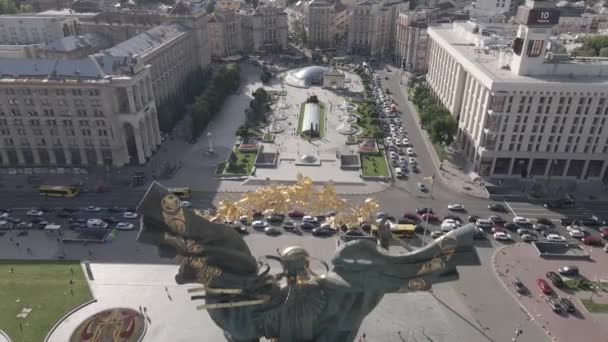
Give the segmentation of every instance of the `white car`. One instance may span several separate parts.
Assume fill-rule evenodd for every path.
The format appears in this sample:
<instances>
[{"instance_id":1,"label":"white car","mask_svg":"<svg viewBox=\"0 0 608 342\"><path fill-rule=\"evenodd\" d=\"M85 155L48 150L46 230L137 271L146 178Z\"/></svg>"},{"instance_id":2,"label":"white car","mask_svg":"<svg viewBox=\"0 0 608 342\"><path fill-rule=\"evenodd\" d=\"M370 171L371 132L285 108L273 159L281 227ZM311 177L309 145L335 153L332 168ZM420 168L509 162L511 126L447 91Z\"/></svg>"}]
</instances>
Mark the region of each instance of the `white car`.
<instances>
[{"instance_id":1,"label":"white car","mask_svg":"<svg viewBox=\"0 0 608 342\"><path fill-rule=\"evenodd\" d=\"M573 237L574 238L581 238L585 237L585 235L582 231L578 230L569 230L569 235Z\"/></svg>"},{"instance_id":2,"label":"white car","mask_svg":"<svg viewBox=\"0 0 608 342\"><path fill-rule=\"evenodd\" d=\"M513 218L512 222L516 224L529 224L530 222L530 220L524 217L518 216L517 216Z\"/></svg>"},{"instance_id":3,"label":"white car","mask_svg":"<svg viewBox=\"0 0 608 342\"><path fill-rule=\"evenodd\" d=\"M0 214L0 219L5 219L9 217L9 213L3 212L1 213Z\"/></svg>"},{"instance_id":4,"label":"white car","mask_svg":"<svg viewBox=\"0 0 608 342\"><path fill-rule=\"evenodd\" d=\"M418 163L417 162L415 158L411 157L408 159L408 160L410 164L414 165Z\"/></svg>"},{"instance_id":5,"label":"white car","mask_svg":"<svg viewBox=\"0 0 608 342\"><path fill-rule=\"evenodd\" d=\"M191 202L187 201L181 201L180 204L181 207L186 208L190 208L191 206Z\"/></svg>"},{"instance_id":6,"label":"white car","mask_svg":"<svg viewBox=\"0 0 608 342\"><path fill-rule=\"evenodd\" d=\"M449 204L448 206L448 210L457 211L461 211L465 210L464 206L461 204Z\"/></svg>"},{"instance_id":7,"label":"white car","mask_svg":"<svg viewBox=\"0 0 608 342\"><path fill-rule=\"evenodd\" d=\"M566 241L566 238L557 234L550 234L546 236L546 238L547 240L553 242L562 242Z\"/></svg>"},{"instance_id":8,"label":"white car","mask_svg":"<svg viewBox=\"0 0 608 342\"><path fill-rule=\"evenodd\" d=\"M409 147L407 149L407 155L411 157L415 156L414 155L414 151L413 148Z\"/></svg>"},{"instance_id":9,"label":"white car","mask_svg":"<svg viewBox=\"0 0 608 342\"><path fill-rule=\"evenodd\" d=\"M116 224L116 229L121 230L132 230L134 229L134 225L131 223L124 222L120 222Z\"/></svg>"},{"instance_id":10,"label":"white car","mask_svg":"<svg viewBox=\"0 0 608 342\"><path fill-rule=\"evenodd\" d=\"M400 127L399 130L400 133L405 133L405 128L404 127Z\"/></svg>"},{"instance_id":11,"label":"white car","mask_svg":"<svg viewBox=\"0 0 608 342\"><path fill-rule=\"evenodd\" d=\"M108 228L108 224L104 221L100 219L88 219L87 222L87 227L89 228L93 228L104 229Z\"/></svg>"},{"instance_id":12,"label":"white car","mask_svg":"<svg viewBox=\"0 0 608 342\"><path fill-rule=\"evenodd\" d=\"M409 139L407 138L403 138L402 141L402 145L405 146L409 146Z\"/></svg>"},{"instance_id":13,"label":"white car","mask_svg":"<svg viewBox=\"0 0 608 342\"><path fill-rule=\"evenodd\" d=\"M315 217L313 216L307 215L302 217L302 222L311 222L313 223L318 221L319 220Z\"/></svg>"},{"instance_id":14,"label":"white car","mask_svg":"<svg viewBox=\"0 0 608 342\"><path fill-rule=\"evenodd\" d=\"M575 225L570 225L566 228L568 232L572 231L576 231L585 232L586 230L583 226Z\"/></svg>"},{"instance_id":15,"label":"white car","mask_svg":"<svg viewBox=\"0 0 608 342\"><path fill-rule=\"evenodd\" d=\"M401 140L398 138L396 138L395 141L395 145L399 147L403 146L402 145Z\"/></svg>"},{"instance_id":16,"label":"white car","mask_svg":"<svg viewBox=\"0 0 608 342\"><path fill-rule=\"evenodd\" d=\"M393 143L393 141L392 137L388 137L387 136L386 141L388 144Z\"/></svg>"},{"instance_id":17,"label":"white car","mask_svg":"<svg viewBox=\"0 0 608 342\"><path fill-rule=\"evenodd\" d=\"M402 163L406 163L407 161L407 159L403 156L399 156L399 162Z\"/></svg>"},{"instance_id":18,"label":"white car","mask_svg":"<svg viewBox=\"0 0 608 342\"><path fill-rule=\"evenodd\" d=\"M459 226L458 222L452 219L447 219L443 221L441 225L441 230L445 232L448 232L458 227Z\"/></svg>"},{"instance_id":19,"label":"white car","mask_svg":"<svg viewBox=\"0 0 608 342\"><path fill-rule=\"evenodd\" d=\"M123 218L128 219L137 219L138 215L137 213L127 211L123 214Z\"/></svg>"},{"instance_id":20,"label":"white car","mask_svg":"<svg viewBox=\"0 0 608 342\"><path fill-rule=\"evenodd\" d=\"M504 232L495 232L493 236L496 240L501 241L508 241L512 240L511 235Z\"/></svg>"},{"instance_id":21,"label":"white car","mask_svg":"<svg viewBox=\"0 0 608 342\"><path fill-rule=\"evenodd\" d=\"M265 221L257 220L252 222L252 227L257 230L264 230L268 225L269 224Z\"/></svg>"},{"instance_id":22,"label":"white car","mask_svg":"<svg viewBox=\"0 0 608 342\"><path fill-rule=\"evenodd\" d=\"M102 210L100 207L93 206L89 206L85 208L84 207L84 211L89 212L98 212Z\"/></svg>"},{"instance_id":23,"label":"white car","mask_svg":"<svg viewBox=\"0 0 608 342\"><path fill-rule=\"evenodd\" d=\"M393 170L395 170L395 174L397 178L400 178L404 176L404 174L401 168L397 167Z\"/></svg>"},{"instance_id":24,"label":"white car","mask_svg":"<svg viewBox=\"0 0 608 342\"><path fill-rule=\"evenodd\" d=\"M30 216L39 217L44 215L44 212L36 209L32 209L27 212L27 215Z\"/></svg>"},{"instance_id":25,"label":"white car","mask_svg":"<svg viewBox=\"0 0 608 342\"><path fill-rule=\"evenodd\" d=\"M391 150L389 154L390 158L391 159L396 160L400 159L399 158L398 154L392 151Z\"/></svg>"}]
</instances>

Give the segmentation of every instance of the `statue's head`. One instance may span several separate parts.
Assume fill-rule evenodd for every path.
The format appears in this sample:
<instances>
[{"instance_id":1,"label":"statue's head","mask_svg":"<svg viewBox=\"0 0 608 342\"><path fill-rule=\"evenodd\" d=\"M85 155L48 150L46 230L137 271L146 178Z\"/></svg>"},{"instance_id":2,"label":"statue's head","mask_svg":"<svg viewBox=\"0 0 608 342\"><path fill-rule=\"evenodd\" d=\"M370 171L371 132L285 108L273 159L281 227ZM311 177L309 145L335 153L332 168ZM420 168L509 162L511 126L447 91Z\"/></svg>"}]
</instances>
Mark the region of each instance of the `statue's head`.
<instances>
[{"instance_id":1,"label":"statue's head","mask_svg":"<svg viewBox=\"0 0 608 342\"><path fill-rule=\"evenodd\" d=\"M280 256L281 262L284 268L284 272L288 277L293 276L300 276L308 274L309 263L309 259L310 255L303 247L299 246L291 246L286 248L281 251Z\"/></svg>"}]
</instances>

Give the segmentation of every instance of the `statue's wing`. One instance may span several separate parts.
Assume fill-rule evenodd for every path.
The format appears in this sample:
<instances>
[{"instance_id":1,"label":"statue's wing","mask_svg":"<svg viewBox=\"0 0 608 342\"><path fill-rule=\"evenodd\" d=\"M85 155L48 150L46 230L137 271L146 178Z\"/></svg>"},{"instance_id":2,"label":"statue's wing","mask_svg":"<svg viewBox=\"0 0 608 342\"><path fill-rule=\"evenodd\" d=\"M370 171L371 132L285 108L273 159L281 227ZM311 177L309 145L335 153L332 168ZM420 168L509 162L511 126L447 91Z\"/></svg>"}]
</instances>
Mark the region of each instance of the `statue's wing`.
<instances>
[{"instance_id":1,"label":"statue's wing","mask_svg":"<svg viewBox=\"0 0 608 342\"><path fill-rule=\"evenodd\" d=\"M382 293L404 291L428 290L433 283L452 280L458 277L455 265L480 264L473 246L473 238L475 226L468 225L454 230L424 247L409 253L398 255L392 253L382 248L369 240L358 240L345 243L336 252L332 260L333 268L326 278L330 282L357 291L377 291Z\"/></svg>"},{"instance_id":2,"label":"statue's wing","mask_svg":"<svg viewBox=\"0 0 608 342\"><path fill-rule=\"evenodd\" d=\"M176 278L177 283L200 283L208 287L223 288L245 288L253 286L252 282L258 281L258 264L242 237L229 226L208 221L198 209L183 208L178 198L156 182L151 185L137 209L142 219L142 223L138 237L138 241L158 245L161 256L170 257L177 257L181 263L180 271Z\"/></svg>"}]
</instances>

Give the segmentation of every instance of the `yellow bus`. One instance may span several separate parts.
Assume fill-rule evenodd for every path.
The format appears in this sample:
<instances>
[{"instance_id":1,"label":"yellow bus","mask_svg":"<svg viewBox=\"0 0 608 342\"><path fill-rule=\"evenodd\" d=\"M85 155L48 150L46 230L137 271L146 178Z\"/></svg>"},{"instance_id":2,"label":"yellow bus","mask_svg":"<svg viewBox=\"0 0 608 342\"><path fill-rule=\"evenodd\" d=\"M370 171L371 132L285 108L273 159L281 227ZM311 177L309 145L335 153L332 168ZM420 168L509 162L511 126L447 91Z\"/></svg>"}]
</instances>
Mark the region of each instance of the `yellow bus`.
<instances>
[{"instance_id":1,"label":"yellow bus","mask_svg":"<svg viewBox=\"0 0 608 342\"><path fill-rule=\"evenodd\" d=\"M179 198L183 200L188 199L191 197L191 189L188 187L171 187L173 188L168 188L168 191L174 194Z\"/></svg>"},{"instance_id":2,"label":"yellow bus","mask_svg":"<svg viewBox=\"0 0 608 342\"><path fill-rule=\"evenodd\" d=\"M78 187L74 186L55 186L43 185L39 187L39 191L41 196L62 197L66 197L71 198L75 197L79 191Z\"/></svg>"}]
</instances>

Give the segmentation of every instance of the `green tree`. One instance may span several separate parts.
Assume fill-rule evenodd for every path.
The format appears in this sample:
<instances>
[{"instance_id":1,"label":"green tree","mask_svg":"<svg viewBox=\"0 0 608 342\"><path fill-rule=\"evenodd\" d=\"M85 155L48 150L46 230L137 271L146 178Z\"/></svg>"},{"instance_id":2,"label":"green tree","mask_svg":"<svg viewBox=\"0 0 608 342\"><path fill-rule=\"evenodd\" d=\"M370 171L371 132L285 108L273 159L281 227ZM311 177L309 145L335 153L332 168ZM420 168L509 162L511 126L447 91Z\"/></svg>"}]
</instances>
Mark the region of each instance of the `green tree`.
<instances>
[{"instance_id":1,"label":"green tree","mask_svg":"<svg viewBox=\"0 0 608 342\"><path fill-rule=\"evenodd\" d=\"M229 159L229 164L236 165L238 161L238 157L237 157L235 152L233 150L230 154Z\"/></svg>"},{"instance_id":2,"label":"green tree","mask_svg":"<svg viewBox=\"0 0 608 342\"><path fill-rule=\"evenodd\" d=\"M433 121L432 125L431 134L431 140L436 143L446 146L450 145L454 140L454 136L457 132L458 124L452 115L441 115Z\"/></svg>"},{"instance_id":3,"label":"green tree","mask_svg":"<svg viewBox=\"0 0 608 342\"><path fill-rule=\"evenodd\" d=\"M608 57L608 47L604 47L599 50L599 56L602 57Z\"/></svg>"},{"instance_id":4,"label":"green tree","mask_svg":"<svg viewBox=\"0 0 608 342\"><path fill-rule=\"evenodd\" d=\"M214 12L216 5L216 4L215 0L212 0L208 2L206 6L206 13L209 14Z\"/></svg>"}]
</instances>

